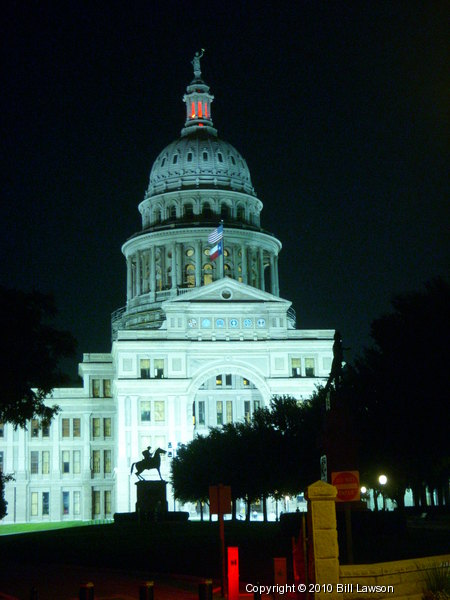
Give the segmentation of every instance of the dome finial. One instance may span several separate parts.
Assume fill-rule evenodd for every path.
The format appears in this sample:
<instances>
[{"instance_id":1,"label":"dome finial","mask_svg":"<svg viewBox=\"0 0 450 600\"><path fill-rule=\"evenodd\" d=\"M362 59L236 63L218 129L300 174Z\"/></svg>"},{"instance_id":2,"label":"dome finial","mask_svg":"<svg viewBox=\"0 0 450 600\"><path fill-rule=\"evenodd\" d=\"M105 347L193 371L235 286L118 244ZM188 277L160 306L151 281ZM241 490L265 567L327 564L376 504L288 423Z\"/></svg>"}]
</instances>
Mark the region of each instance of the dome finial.
<instances>
[{"instance_id":1,"label":"dome finial","mask_svg":"<svg viewBox=\"0 0 450 600\"><path fill-rule=\"evenodd\" d=\"M195 78L199 79L200 77L201 79L201 70L200 61L204 54L205 50L202 47L201 52L196 52L192 62L194 73Z\"/></svg>"}]
</instances>

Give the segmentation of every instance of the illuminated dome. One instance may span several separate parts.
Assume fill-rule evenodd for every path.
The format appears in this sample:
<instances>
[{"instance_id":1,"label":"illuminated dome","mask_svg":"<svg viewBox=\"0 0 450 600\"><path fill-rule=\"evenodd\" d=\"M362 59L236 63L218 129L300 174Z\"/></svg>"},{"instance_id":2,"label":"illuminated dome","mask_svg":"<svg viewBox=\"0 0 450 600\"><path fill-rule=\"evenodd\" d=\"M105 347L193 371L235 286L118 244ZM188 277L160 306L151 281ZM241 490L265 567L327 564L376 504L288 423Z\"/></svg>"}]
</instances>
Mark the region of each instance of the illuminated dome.
<instances>
[{"instance_id":1,"label":"illuminated dome","mask_svg":"<svg viewBox=\"0 0 450 600\"><path fill-rule=\"evenodd\" d=\"M217 131L213 126L211 111L211 104L214 98L209 91L209 86L201 79L200 60L203 54L197 53L192 63L194 67L194 79L188 87L183 98L186 106L186 121L180 138L166 147L159 155L152 168L146 198L170 191L191 188L213 188L237 191L256 196L251 181L249 170L245 160L233 146L217 137Z\"/></svg>"},{"instance_id":2,"label":"illuminated dome","mask_svg":"<svg viewBox=\"0 0 450 600\"><path fill-rule=\"evenodd\" d=\"M250 173L245 160L233 146L210 133L197 129L168 145L157 158L151 170L149 187L147 191L147 197L173 190L208 187L238 191L253 195L256 195L251 182Z\"/></svg>"}]
</instances>

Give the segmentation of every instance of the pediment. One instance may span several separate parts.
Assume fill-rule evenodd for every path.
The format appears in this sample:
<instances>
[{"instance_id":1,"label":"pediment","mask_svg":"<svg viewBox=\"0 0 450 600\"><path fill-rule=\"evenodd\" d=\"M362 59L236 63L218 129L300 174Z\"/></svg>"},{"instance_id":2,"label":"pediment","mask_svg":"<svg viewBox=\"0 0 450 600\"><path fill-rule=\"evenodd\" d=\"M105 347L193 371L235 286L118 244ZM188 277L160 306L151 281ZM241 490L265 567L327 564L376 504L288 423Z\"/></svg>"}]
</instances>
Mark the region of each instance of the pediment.
<instances>
[{"instance_id":1,"label":"pediment","mask_svg":"<svg viewBox=\"0 0 450 600\"><path fill-rule=\"evenodd\" d=\"M163 310L169 305L174 305L187 302L192 303L222 302L225 303L245 302L278 303L290 306L291 302L230 278L226 277L205 286L187 291L174 298L163 303Z\"/></svg>"}]
</instances>

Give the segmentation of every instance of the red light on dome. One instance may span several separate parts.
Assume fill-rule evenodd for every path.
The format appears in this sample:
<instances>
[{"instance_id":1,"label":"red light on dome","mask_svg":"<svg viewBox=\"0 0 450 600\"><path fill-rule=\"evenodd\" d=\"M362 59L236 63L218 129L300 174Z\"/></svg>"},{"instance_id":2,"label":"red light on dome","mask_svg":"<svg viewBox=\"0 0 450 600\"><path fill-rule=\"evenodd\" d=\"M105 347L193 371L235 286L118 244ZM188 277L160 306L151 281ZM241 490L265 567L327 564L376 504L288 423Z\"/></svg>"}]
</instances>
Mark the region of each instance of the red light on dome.
<instances>
[{"instance_id":1,"label":"red light on dome","mask_svg":"<svg viewBox=\"0 0 450 600\"><path fill-rule=\"evenodd\" d=\"M196 116L195 111L195 104L196 103L192 102L191 113L191 117L193 120Z\"/></svg>"},{"instance_id":2,"label":"red light on dome","mask_svg":"<svg viewBox=\"0 0 450 600\"><path fill-rule=\"evenodd\" d=\"M200 119L202 116L202 105L201 101L198 101L198 115Z\"/></svg>"},{"instance_id":3,"label":"red light on dome","mask_svg":"<svg viewBox=\"0 0 450 600\"><path fill-rule=\"evenodd\" d=\"M198 124L199 127L203 127L203 124L201 123Z\"/></svg>"},{"instance_id":4,"label":"red light on dome","mask_svg":"<svg viewBox=\"0 0 450 600\"><path fill-rule=\"evenodd\" d=\"M205 118L208 118L208 109L207 104L205 101L204 108Z\"/></svg>"}]
</instances>

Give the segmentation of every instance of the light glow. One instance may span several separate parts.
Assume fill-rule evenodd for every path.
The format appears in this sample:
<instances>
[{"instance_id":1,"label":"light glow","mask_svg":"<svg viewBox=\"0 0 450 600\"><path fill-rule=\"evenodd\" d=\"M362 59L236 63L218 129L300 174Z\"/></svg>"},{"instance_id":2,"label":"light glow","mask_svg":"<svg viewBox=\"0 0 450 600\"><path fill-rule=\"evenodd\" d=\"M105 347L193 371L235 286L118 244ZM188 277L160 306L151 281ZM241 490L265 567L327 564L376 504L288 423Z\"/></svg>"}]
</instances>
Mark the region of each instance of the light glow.
<instances>
[{"instance_id":1,"label":"light glow","mask_svg":"<svg viewBox=\"0 0 450 600\"><path fill-rule=\"evenodd\" d=\"M201 101L198 101L198 117L201 118L202 116L202 105Z\"/></svg>"},{"instance_id":2,"label":"light glow","mask_svg":"<svg viewBox=\"0 0 450 600\"><path fill-rule=\"evenodd\" d=\"M194 119L196 117L195 110L195 104L196 103L192 102L191 114L191 118Z\"/></svg>"},{"instance_id":3,"label":"light glow","mask_svg":"<svg viewBox=\"0 0 450 600\"><path fill-rule=\"evenodd\" d=\"M381 485L385 485L387 483L387 479L386 475L380 475L378 479L378 480Z\"/></svg>"}]
</instances>

